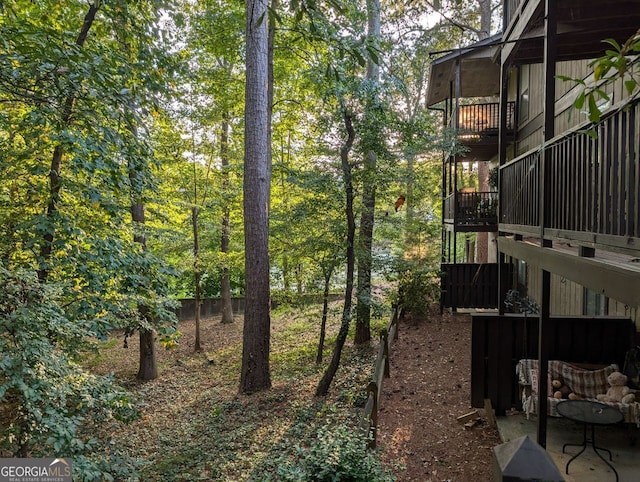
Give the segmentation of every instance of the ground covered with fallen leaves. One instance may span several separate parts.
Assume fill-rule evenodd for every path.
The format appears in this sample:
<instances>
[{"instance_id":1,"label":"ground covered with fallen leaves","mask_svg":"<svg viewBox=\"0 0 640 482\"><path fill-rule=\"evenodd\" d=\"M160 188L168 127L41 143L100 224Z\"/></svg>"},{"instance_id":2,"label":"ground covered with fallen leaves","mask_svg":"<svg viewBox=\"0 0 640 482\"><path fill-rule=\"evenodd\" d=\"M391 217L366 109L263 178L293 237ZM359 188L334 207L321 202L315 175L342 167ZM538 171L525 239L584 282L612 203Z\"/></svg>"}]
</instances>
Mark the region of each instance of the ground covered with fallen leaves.
<instances>
[{"instance_id":1,"label":"ground covered with fallen leaves","mask_svg":"<svg viewBox=\"0 0 640 482\"><path fill-rule=\"evenodd\" d=\"M257 481L278 480L278 465L288 463L292 447L305 452L318 428L327 424L354 426L363 406L377 351L377 341L368 347L355 349L349 342L343 354L343 362L328 397L319 399L314 396L316 386L330 357L333 341L339 327L340 305L335 303L330 314L324 364L315 365L319 325L319 307L281 309L272 316L271 370L273 386L271 390L249 396L238 394L242 337L242 316L237 316L234 324L222 325L216 317L202 321L203 353L193 353L194 322L180 323L181 340L175 350L159 349L159 379L145 383L134 382L138 361L137 337L128 340L129 348L123 348L123 336L117 336L104 343L99 354L88 357L86 364L95 372L116 374L138 398L141 418L123 427L105 427L105 434L118 451L139 462L139 480L175 481ZM399 338L392 349L391 378L385 380L380 406L379 455L398 481L482 481L491 479L491 448L499 443L496 432L482 420L475 428L467 429L456 421L457 417L469 412L470 374L470 319L462 315L440 315L435 311L423 319L401 321ZM372 330L375 334L388 323L388 318L378 321Z\"/></svg>"},{"instance_id":2,"label":"ground covered with fallen leaves","mask_svg":"<svg viewBox=\"0 0 640 482\"><path fill-rule=\"evenodd\" d=\"M278 477L278 471L291 462L296 453L307 449L324 426L357 426L375 360L377 344L357 349L350 344L344 350L340 369L327 397L315 398L315 390L331 355L332 343L339 328L341 306L334 304L329 315L327 343L324 352L324 364L315 364L321 315L319 306L279 309L272 314L271 361L272 389L248 396L238 394L242 347L243 317L239 315L232 324L221 324L219 317L202 320L201 339L205 351L194 354L194 321L182 322L179 328L182 335L176 348L169 351L159 348L159 377L152 382L135 383L139 353L137 335L128 340L128 348L123 348L123 335L117 336L103 344L99 354L87 359L86 365L98 373L112 373L126 384L138 400L142 417L128 425L106 429L114 447L131 459L139 461L139 481L248 481L285 480ZM389 322L387 317L372 327L377 332Z\"/></svg>"},{"instance_id":3,"label":"ground covered with fallen leaves","mask_svg":"<svg viewBox=\"0 0 640 482\"><path fill-rule=\"evenodd\" d=\"M393 346L390 371L391 377L385 381L381 403L379 443L387 462L404 465L404 470L395 470L398 481L433 481L478 482L492 480L492 448L501 443L496 429L489 426L483 410L479 410L475 426L467 427L456 419L475 410L470 405L470 387L471 323L469 315L446 313L442 315L433 309L430 314L420 319L407 319L400 326L399 338Z\"/></svg>"}]
</instances>

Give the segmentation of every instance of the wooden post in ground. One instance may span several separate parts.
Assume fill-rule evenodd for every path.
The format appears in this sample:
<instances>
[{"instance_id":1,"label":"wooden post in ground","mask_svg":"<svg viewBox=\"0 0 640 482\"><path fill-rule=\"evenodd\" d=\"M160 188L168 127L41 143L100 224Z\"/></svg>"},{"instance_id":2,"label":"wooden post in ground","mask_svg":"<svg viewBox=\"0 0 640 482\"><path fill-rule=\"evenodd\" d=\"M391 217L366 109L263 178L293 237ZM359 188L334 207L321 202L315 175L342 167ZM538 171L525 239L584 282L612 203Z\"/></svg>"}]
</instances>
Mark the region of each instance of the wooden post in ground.
<instances>
[{"instance_id":1,"label":"wooden post in ground","mask_svg":"<svg viewBox=\"0 0 640 482\"><path fill-rule=\"evenodd\" d=\"M381 343L383 343L383 347L384 369L384 377L386 378L390 377L389 360L389 343L387 330L383 329L380 334L381 339Z\"/></svg>"},{"instance_id":2,"label":"wooden post in ground","mask_svg":"<svg viewBox=\"0 0 640 482\"><path fill-rule=\"evenodd\" d=\"M376 448L376 441L378 418L378 388L376 383L372 381L368 386L368 394L373 397L373 405L369 419L370 419L369 433L371 437L369 441L368 446L371 450Z\"/></svg>"},{"instance_id":3,"label":"wooden post in ground","mask_svg":"<svg viewBox=\"0 0 640 482\"><path fill-rule=\"evenodd\" d=\"M490 399L484 399L484 407L486 414L486 416L488 423L490 427L494 428L498 425L497 424L491 401Z\"/></svg>"}]
</instances>

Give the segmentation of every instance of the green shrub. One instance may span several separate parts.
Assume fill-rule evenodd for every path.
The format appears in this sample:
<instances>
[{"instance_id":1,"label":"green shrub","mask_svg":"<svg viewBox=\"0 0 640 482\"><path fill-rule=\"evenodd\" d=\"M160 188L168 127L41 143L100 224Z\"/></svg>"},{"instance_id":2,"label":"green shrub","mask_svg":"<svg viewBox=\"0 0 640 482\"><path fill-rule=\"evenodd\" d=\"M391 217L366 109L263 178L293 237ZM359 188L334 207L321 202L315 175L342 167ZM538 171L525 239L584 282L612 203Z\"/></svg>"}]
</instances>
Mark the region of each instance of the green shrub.
<instances>
[{"instance_id":1,"label":"green shrub","mask_svg":"<svg viewBox=\"0 0 640 482\"><path fill-rule=\"evenodd\" d=\"M98 461L105 458L105 447L94 437L106 424L132 420L138 413L129 394L115 384L111 377L96 376L85 371L76 361L78 350L85 346L83 340L91 336L91 320L68 319L59 300L60 288L54 283L40 283L34 273L20 272L12 273L0 268L0 408L0 457L68 457L78 461L74 468L74 476L86 480L112 480L113 476L102 471L112 464Z\"/></svg>"},{"instance_id":2,"label":"green shrub","mask_svg":"<svg viewBox=\"0 0 640 482\"><path fill-rule=\"evenodd\" d=\"M320 429L315 440L310 447L298 447L297 458L279 467L278 472L278 480L297 482L307 481L322 482L336 482L340 481L359 482L390 482L395 480L392 474L385 471L375 453L367 448L367 440L361 432L345 425L339 424L334 426L326 426Z\"/></svg>"},{"instance_id":3,"label":"green shrub","mask_svg":"<svg viewBox=\"0 0 640 482\"><path fill-rule=\"evenodd\" d=\"M539 306L535 300L526 295L522 295L518 290L512 289L506 293L504 304L506 311L525 314L535 314L539 313Z\"/></svg>"},{"instance_id":4,"label":"green shrub","mask_svg":"<svg viewBox=\"0 0 640 482\"><path fill-rule=\"evenodd\" d=\"M419 317L424 315L432 303L438 300L440 292L440 280L438 271L433 268L419 264L405 263L401 267L399 276L398 299L398 303L408 312Z\"/></svg>"}]
</instances>

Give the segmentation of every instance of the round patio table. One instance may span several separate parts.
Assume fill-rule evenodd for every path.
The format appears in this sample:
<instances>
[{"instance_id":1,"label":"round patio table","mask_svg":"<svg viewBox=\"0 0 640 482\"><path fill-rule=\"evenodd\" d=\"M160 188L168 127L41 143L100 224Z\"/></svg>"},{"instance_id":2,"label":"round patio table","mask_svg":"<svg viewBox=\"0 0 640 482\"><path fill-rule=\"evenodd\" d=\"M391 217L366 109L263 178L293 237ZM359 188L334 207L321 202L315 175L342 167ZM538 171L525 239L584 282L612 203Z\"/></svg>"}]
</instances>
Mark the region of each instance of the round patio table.
<instances>
[{"instance_id":1,"label":"round patio table","mask_svg":"<svg viewBox=\"0 0 640 482\"><path fill-rule=\"evenodd\" d=\"M582 444L570 444L568 443L563 445L563 453L565 453L565 447L572 446L582 447L582 450L575 455L567 462L566 469L566 474L569 474L569 464L585 451L589 442L597 456L606 463L613 471L618 482L618 473L610 462L613 458L610 450L605 448L596 446L595 437L595 425L613 425L621 422L624 418L620 411L608 405L596 401L586 400L569 400L558 403L557 408L558 413L568 419L581 423L583 426L583 440ZM608 452L609 457L608 462L598 451ZM587 428L591 426L591 432L590 439L587 435Z\"/></svg>"}]
</instances>

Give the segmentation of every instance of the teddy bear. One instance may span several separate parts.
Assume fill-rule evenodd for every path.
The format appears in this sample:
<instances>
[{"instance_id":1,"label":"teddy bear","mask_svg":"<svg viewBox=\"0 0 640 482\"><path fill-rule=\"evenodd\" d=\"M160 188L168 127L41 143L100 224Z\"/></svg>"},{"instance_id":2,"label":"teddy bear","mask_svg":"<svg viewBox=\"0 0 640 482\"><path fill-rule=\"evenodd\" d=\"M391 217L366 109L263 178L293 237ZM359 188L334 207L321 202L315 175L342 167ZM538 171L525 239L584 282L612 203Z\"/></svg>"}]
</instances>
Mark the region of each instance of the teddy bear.
<instances>
[{"instance_id":1,"label":"teddy bear","mask_svg":"<svg viewBox=\"0 0 640 482\"><path fill-rule=\"evenodd\" d=\"M598 394L596 397L598 401L607 402L620 402L626 404L631 403L635 401L635 396L626 385L627 381L627 376L617 371L612 373L606 378L610 386L606 394Z\"/></svg>"},{"instance_id":2,"label":"teddy bear","mask_svg":"<svg viewBox=\"0 0 640 482\"><path fill-rule=\"evenodd\" d=\"M561 379L553 379L552 382L553 391L552 396L557 399L564 399L577 400L581 398L572 392L572 390L566 385L564 383Z\"/></svg>"},{"instance_id":3,"label":"teddy bear","mask_svg":"<svg viewBox=\"0 0 640 482\"><path fill-rule=\"evenodd\" d=\"M567 399L571 393L571 389L566 385L564 384L562 380L558 379L554 379L552 382L553 391L552 394L554 398L559 399Z\"/></svg>"}]
</instances>

